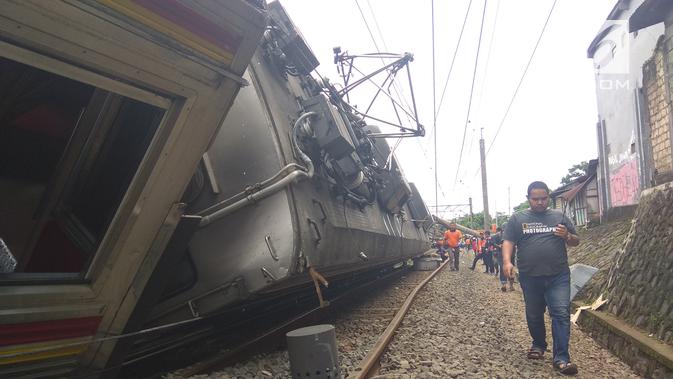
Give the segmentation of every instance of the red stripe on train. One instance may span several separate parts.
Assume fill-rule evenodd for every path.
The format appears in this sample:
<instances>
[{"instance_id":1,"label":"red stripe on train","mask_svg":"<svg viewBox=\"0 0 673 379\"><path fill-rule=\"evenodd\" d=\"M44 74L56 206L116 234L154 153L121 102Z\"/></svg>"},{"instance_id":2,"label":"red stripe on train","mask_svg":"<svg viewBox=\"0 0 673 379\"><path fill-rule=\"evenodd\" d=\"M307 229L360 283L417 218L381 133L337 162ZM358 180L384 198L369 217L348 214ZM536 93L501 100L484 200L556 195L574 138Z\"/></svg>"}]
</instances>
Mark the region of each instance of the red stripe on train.
<instances>
[{"instance_id":1,"label":"red stripe on train","mask_svg":"<svg viewBox=\"0 0 673 379\"><path fill-rule=\"evenodd\" d=\"M71 319L43 321L27 323L9 324L0 325L0 346L30 343L62 339L82 337L93 335L96 333L101 320L100 316Z\"/></svg>"}]
</instances>

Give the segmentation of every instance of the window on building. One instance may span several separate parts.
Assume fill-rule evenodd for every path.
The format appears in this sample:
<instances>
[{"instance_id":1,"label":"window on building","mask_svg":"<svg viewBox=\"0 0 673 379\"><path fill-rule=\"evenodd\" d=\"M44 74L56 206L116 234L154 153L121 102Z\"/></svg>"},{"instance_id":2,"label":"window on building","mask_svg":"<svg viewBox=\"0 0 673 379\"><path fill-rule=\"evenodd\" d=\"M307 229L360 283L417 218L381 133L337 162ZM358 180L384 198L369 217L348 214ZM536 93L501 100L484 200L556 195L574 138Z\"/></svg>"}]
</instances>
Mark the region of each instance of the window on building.
<instances>
[{"instance_id":1,"label":"window on building","mask_svg":"<svg viewBox=\"0 0 673 379\"><path fill-rule=\"evenodd\" d=\"M8 59L0 57L0 216L0 235L17 263L12 273L0 273L0 280L81 279L93 258L144 156L166 110L139 101Z\"/></svg>"}]
</instances>

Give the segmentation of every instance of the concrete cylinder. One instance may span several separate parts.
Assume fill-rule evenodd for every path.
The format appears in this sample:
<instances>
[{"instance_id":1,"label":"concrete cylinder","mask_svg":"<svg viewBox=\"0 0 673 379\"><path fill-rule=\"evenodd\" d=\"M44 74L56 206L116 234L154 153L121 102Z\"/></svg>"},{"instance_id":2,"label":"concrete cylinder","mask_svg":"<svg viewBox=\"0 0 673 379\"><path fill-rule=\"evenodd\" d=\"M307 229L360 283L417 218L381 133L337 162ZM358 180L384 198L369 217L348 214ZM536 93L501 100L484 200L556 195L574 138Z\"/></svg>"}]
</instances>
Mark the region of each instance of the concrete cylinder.
<instances>
[{"instance_id":1,"label":"concrete cylinder","mask_svg":"<svg viewBox=\"0 0 673 379\"><path fill-rule=\"evenodd\" d=\"M323 378L338 379L342 378L341 371L339 367L335 329L333 325L324 324L305 327L291 331L286 334L290 364L290 368L291 378Z\"/></svg>"}]
</instances>

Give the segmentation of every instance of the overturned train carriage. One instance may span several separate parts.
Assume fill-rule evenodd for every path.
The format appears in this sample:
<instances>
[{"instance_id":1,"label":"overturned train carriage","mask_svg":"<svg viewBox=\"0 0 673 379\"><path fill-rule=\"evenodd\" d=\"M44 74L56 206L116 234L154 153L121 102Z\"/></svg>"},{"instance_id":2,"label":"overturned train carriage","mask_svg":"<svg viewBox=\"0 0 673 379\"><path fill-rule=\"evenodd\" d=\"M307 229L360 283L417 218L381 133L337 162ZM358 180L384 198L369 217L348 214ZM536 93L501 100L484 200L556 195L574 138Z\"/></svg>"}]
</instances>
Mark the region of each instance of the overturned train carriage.
<instances>
[{"instance_id":1,"label":"overturned train carriage","mask_svg":"<svg viewBox=\"0 0 673 379\"><path fill-rule=\"evenodd\" d=\"M331 280L342 274L394 265L428 249L427 229L431 223L431 217L416 188L407 182L385 139L370 137L379 130L351 113L329 94L330 89L309 75L318 63L278 4L272 3L269 10L273 20L244 77L252 84L241 90L224 124L212 143L183 198L188 205L187 213L202 217L200 224L170 274L160 279L166 282L161 301L153 307L149 318L152 325L169 323L215 312L229 304L257 295L274 293L290 287L310 284L309 267Z\"/></svg>"}]
</instances>

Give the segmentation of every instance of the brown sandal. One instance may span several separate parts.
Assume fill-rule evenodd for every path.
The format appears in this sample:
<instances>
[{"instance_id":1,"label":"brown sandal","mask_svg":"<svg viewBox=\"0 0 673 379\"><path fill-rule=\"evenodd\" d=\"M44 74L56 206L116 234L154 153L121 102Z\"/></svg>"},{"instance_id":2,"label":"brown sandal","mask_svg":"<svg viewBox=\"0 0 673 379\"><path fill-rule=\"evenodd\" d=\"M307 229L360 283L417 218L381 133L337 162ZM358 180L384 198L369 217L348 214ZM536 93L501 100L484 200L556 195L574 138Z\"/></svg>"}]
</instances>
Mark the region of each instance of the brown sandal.
<instances>
[{"instance_id":1,"label":"brown sandal","mask_svg":"<svg viewBox=\"0 0 673 379\"><path fill-rule=\"evenodd\" d=\"M569 362L555 362L553 365L555 369L559 372L564 375L574 375L578 373L578 369L576 364Z\"/></svg>"},{"instance_id":2,"label":"brown sandal","mask_svg":"<svg viewBox=\"0 0 673 379\"><path fill-rule=\"evenodd\" d=\"M527 358L529 359L536 360L543 359L544 352L545 351L540 348L536 347L532 347L528 350L527 354Z\"/></svg>"}]
</instances>

